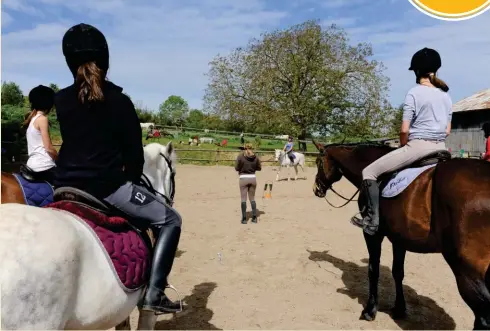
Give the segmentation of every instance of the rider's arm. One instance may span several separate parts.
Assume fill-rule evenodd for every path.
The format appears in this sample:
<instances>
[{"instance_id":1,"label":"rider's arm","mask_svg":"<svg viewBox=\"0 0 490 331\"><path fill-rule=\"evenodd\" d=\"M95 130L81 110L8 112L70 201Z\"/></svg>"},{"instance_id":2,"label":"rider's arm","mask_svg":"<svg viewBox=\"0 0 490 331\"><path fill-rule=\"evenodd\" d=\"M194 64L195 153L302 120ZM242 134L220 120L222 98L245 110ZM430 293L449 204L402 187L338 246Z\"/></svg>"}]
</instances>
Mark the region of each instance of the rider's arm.
<instances>
[{"instance_id":1,"label":"rider's arm","mask_svg":"<svg viewBox=\"0 0 490 331\"><path fill-rule=\"evenodd\" d=\"M403 106L403 110L402 123L400 130L400 144L403 148L408 142L408 140L410 125L415 115L415 100L414 96L410 93L408 93L405 98Z\"/></svg>"},{"instance_id":2,"label":"rider's arm","mask_svg":"<svg viewBox=\"0 0 490 331\"><path fill-rule=\"evenodd\" d=\"M240 172L242 166L241 161L241 156L238 156L235 163L235 170L238 172Z\"/></svg>"},{"instance_id":3,"label":"rider's arm","mask_svg":"<svg viewBox=\"0 0 490 331\"><path fill-rule=\"evenodd\" d=\"M132 102L128 97L122 94L116 109L118 109L117 115L119 116L118 121L121 138L121 145L123 156L124 171L127 176L127 180L134 182L138 182L140 179L143 172L144 158L144 154L142 142L142 131L136 111Z\"/></svg>"},{"instance_id":4,"label":"rider's arm","mask_svg":"<svg viewBox=\"0 0 490 331\"><path fill-rule=\"evenodd\" d=\"M402 147L406 145L408 142L408 138L410 126L410 121L405 121L405 119L402 123L400 131L400 144Z\"/></svg>"},{"instance_id":5,"label":"rider's arm","mask_svg":"<svg viewBox=\"0 0 490 331\"><path fill-rule=\"evenodd\" d=\"M257 155L256 160L256 171L261 171L262 167L261 169L261 163L259 158Z\"/></svg>"},{"instance_id":6,"label":"rider's arm","mask_svg":"<svg viewBox=\"0 0 490 331\"><path fill-rule=\"evenodd\" d=\"M36 121L39 127L44 147L49 156L55 161L57 160L58 154L51 141L49 131L49 122L47 117L45 116L39 116L37 120Z\"/></svg>"}]
</instances>

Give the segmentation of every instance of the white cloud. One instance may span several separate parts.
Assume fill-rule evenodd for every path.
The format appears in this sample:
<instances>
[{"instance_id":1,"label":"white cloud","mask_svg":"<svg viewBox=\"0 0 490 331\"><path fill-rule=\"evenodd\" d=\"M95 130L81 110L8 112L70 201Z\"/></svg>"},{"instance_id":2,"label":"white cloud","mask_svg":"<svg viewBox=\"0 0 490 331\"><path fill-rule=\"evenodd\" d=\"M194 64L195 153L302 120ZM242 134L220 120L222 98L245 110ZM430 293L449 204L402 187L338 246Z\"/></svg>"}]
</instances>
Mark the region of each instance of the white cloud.
<instances>
[{"instance_id":1,"label":"white cloud","mask_svg":"<svg viewBox=\"0 0 490 331\"><path fill-rule=\"evenodd\" d=\"M470 20L457 22L444 22L433 20L431 25L411 28L407 29L401 24L397 28L381 26L371 28L366 27L350 33L358 40L372 42L375 53L387 67L386 73L391 79L391 95L395 102L402 102L405 92L414 84L415 80L413 72L407 70L412 56L416 51L424 47L434 48L441 54L442 66L438 75L450 85L450 94L455 102L482 89L490 87L490 68L488 64L490 56L490 29L489 15L483 15Z\"/></svg>"},{"instance_id":2,"label":"white cloud","mask_svg":"<svg viewBox=\"0 0 490 331\"><path fill-rule=\"evenodd\" d=\"M108 39L111 56L110 79L123 87L134 99L154 109L171 94L181 95L194 107L201 107L203 92L207 85L208 62L219 53L224 54L236 47L245 45L250 38L259 36L263 31L282 26L289 14L282 10L269 9L274 5L263 0L234 1L212 0L150 0L142 1L120 0L2 0L3 7L10 11L17 11L30 15L44 15L42 24L33 25L29 22L24 30L2 34L2 79L16 81L26 94L36 84L53 82L64 87L73 81L61 51L62 36L71 25L83 22L100 27ZM439 75L449 84L454 101L489 86L490 68L487 63L490 54L490 12L468 21L454 22L442 22L428 18L408 4L401 9L407 9L407 14L401 18L384 13L378 23L364 24L370 20L363 16L357 16L346 10L344 6L352 6L358 11L362 11L361 3L371 6L366 0L297 0L295 5L310 8L312 3L320 5L314 12L300 11L302 16L307 14L311 18L322 17L322 24L335 23L346 28L353 42L372 42L377 59L382 60L387 67L386 73L391 79L391 94L393 103L397 104L402 101L405 93L414 83L413 73L407 70L412 54L423 46L439 49L444 62ZM47 14L52 12L65 13L61 20L57 15ZM77 19L66 15L67 10L76 15ZM297 14L296 6L290 16ZM35 8L34 3L42 4Z\"/></svg>"},{"instance_id":3,"label":"white cloud","mask_svg":"<svg viewBox=\"0 0 490 331\"><path fill-rule=\"evenodd\" d=\"M2 12L1 15L1 26L4 27L10 24L13 20L13 18L7 13L6 12Z\"/></svg>"},{"instance_id":4,"label":"white cloud","mask_svg":"<svg viewBox=\"0 0 490 331\"><path fill-rule=\"evenodd\" d=\"M182 95L192 107L201 107L203 92L207 84L208 62L219 53L227 53L233 48L246 44L249 39L258 35L266 29L277 26L280 20L286 16L286 12L265 9L262 2L257 0L224 3L218 0L207 0L199 2L200 6L182 6L177 3L147 4L115 0L103 1L96 0L78 1L42 0L47 5L59 4L78 12L91 11L91 15L95 19L82 19L83 22L95 25L103 31L109 42L111 58L109 77L114 83L119 84L131 95L134 100L139 100L154 109L171 94ZM61 42L64 32L72 25L80 21L67 20L63 24L57 23L41 24L32 29L28 29L3 35L3 79L13 80L17 78L25 94L31 87L31 83L41 77L49 83L53 81L61 85L71 84L72 78L61 52ZM105 21L109 24L109 28L98 23Z\"/></svg>"}]
</instances>

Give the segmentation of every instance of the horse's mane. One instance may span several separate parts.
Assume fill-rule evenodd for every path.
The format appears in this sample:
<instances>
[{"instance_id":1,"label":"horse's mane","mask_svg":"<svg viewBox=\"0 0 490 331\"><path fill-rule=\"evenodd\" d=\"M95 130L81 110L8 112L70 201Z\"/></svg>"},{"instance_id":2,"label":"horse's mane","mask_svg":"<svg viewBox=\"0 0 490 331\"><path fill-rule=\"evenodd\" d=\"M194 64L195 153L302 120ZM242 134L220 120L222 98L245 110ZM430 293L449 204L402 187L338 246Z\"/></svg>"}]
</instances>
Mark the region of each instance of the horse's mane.
<instances>
[{"instance_id":1,"label":"horse's mane","mask_svg":"<svg viewBox=\"0 0 490 331\"><path fill-rule=\"evenodd\" d=\"M382 150L388 152L392 151L396 149L395 147L392 147L381 142L365 141L366 142L348 143L338 143L328 144L324 146L326 151L328 148L337 147L355 150L356 149L368 149L373 148Z\"/></svg>"}]
</instances>

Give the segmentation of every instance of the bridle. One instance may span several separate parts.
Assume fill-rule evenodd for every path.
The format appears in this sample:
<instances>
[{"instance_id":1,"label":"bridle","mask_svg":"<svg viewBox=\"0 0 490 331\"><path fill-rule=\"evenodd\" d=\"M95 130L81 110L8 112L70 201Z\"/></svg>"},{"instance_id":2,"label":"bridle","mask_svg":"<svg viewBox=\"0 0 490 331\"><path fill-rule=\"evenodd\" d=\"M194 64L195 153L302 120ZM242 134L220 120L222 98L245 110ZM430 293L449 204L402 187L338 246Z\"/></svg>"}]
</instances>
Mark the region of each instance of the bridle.
<instances>
[{"instance_id":1,"label":"bridle","mask_svg":"<svg viewBox=\"0 0 490 331\"><path fill-rule=\"evenodd\" d=\"M316 184L317 190L319 188L325 191L325 196L324 198L327 203L334 208L341 208L353 201L359 201L357 200L353 200L356 195L358 194L359 190L358 188L357 190L350 199L345 197L336 191L333 187L333 183L329 186L325 185L321 180L318 184L316 180L315 182L315 186ZM345 201L347 202L340 206L335 206L327 200L326 194L327 194L329 189L342 199L347 200ZM320 157L321 167L320 167L324 172L324 163L323 158L326 155L321 155L322 157ZM340 167L339 171L342 175L343 173ZM327 176L324 173L325 177Z\"/></svg>"},{"instance_id":2,"label":"bridle","mask_svg":"<svg viewBox=\"0 0 490 331\"><path fill-rule=\"evenodd\" d=\"M172 166L172 163L169 158L168 158L162 153L160 153L160 157L161 155L165 160L170 171L170 192L169 197L168 197L162 193L155 190L147 176L143 173L142 176L141 181L144 186L152 193L156 195L161 196L166 202L168 204L172 207L174 203L175 189L175 175L174 170Z\"/></svg>"}]
</instances>

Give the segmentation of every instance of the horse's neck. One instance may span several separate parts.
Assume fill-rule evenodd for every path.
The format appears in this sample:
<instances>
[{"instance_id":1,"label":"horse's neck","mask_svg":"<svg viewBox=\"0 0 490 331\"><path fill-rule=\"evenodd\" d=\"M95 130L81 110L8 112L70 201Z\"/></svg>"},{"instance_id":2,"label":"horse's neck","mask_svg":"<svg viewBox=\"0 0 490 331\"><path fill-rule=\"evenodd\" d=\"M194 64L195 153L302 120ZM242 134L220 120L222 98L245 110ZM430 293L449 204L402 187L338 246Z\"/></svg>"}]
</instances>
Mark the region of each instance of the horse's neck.
<instances>
[{"instance_id":1,"label":"horse's neck","mask_svg":"<svg viewBox=\"0 0 490 331\"><path fill-rule=\"evenodd\" d=\"M162 194L166 194L165 189L165 171L161 169L159 169L157 165L153 165L155 166L149 167L146 169L145 174L147 176L151 183L154 189L158 192Z\"/></svg>"},{"instance_id":2,"label":"horse's neck","mask_svg":"<svg viewBox=\"0 0 490 331\"><path fill-rule=\"evenodd\" d=\"M390 151L391 150L375 147L357 147L359 148L341 149L336 149L331 152L332 157L335 159L340 166L344 177L349 180L352 184L359 188L361 186L363 169Z\"/></svg>"}]
</instances>

